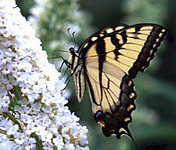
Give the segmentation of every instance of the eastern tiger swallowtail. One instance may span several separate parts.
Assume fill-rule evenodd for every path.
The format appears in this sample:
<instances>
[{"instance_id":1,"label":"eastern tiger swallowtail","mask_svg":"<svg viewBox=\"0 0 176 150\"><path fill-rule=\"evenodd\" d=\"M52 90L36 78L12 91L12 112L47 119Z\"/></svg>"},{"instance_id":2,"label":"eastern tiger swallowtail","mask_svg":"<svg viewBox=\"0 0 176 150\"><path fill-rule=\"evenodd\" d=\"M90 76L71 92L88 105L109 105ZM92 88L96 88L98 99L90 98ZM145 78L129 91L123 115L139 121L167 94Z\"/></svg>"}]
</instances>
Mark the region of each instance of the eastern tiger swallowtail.
<instances>
[{"instance_id":1,"label":"eastern tiger swallowtail","mask_svg":"<svg viewBox=\"0 0 176 150\"><path fill-rule=\"evenodd\" d=\"M100 31L95 33L85 40L78 49L76 52L74 48L70 48L70 61L64 60L66 64L72 71L72 75L74 75L77 96L79 103L83 98L85 90L85 86L87 83L92 104L92 109L96 122L102 126L102 130L105 136L110 136L114 133L118 139L121 135L125 134L132 138L131 134L128 128L129 123L132 121L131 112L136 108L135 104L136 94L134 90L134 85L132 79L136 77L136 75L139 71L143 72L147 68L157 49L160 45L161 41L166 37L170 37L170 32L162 26L155 24L145 23L147 24L138 24L130 26L124 25L117 26L106 28Z\"/></svg>"}]
</instances>

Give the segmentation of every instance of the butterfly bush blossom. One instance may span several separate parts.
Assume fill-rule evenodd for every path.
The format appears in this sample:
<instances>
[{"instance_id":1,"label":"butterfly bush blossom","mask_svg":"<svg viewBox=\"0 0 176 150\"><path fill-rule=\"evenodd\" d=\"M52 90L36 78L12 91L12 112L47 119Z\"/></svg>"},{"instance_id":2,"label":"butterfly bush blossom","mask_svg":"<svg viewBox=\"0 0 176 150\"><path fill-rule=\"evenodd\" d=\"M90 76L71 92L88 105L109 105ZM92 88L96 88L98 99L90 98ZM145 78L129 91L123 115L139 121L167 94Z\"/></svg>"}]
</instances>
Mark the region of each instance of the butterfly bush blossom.
<instances>
[{"instance_id":1,"label":"butterfly bush blossom","mask_svg":"<svg viewBox=\"0 0 176 150\"><path fill-rule=\"evenodd\" d=\"M86 127L79 124L79 118L74 115L65 105L67 102L61 95L60 91L66 86L58 80L60 75L54 67L54 66L48 63L46 53L42 49L40 40L35 37L35 32L30 25L21 14L19 9L16 5L14 0L0 0L0 149L6 150L13 149L45 149L43 150L62 149L77 150L90 149L85 145L88 144L86 135L88 131Z\"/></svg>"}]
</instances>

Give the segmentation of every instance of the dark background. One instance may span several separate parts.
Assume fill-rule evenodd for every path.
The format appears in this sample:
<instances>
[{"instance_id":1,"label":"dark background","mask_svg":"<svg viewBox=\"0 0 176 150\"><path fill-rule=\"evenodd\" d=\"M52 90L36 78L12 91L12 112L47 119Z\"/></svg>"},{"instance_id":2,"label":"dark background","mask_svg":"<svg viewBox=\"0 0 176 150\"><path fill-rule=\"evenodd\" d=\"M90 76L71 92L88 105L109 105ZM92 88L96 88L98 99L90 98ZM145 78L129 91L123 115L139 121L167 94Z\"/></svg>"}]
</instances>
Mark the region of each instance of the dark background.
<instances>
[{"instance_id":1,"label":"dark background","mask_svg":"<svg viewBox=\"0 0 176 150\"><path fill-rule=\"evenodd\" d=\"M156 54L148 69L143 73L139 73L134 82L136 88L137 98L136 107L138 108L132 113L133 121L130 126L130 129L135 140L140 149L157 150L176 150L176 56L175 43L171 44L164 42ZM94 31L119 23L124 23L130 25L140 23L147 23L147 22L159 24L170 30L172 34L176 37L176 0L125 0L81 0L79 3L81 10L87 13L91 21L88 22L91 27L94 27ZM71 98L69 98L69 106L72 111L77 113L75 114L81 118L81 123L89 128L89 145L92 150L131 150L136 149L131 140L124 136L119 140L114 137L106 137L102 134L101 129L96 123L93 118L91 110L91 105L87 93L82 103L80 105L76 100L73 83L68 86L73 89ZM22 10L23 16L30 16L29 9L34 4L32 0L17 0L17 4ZM78 45L86 39L78 39Z\"/></svg>"}]
</instances>

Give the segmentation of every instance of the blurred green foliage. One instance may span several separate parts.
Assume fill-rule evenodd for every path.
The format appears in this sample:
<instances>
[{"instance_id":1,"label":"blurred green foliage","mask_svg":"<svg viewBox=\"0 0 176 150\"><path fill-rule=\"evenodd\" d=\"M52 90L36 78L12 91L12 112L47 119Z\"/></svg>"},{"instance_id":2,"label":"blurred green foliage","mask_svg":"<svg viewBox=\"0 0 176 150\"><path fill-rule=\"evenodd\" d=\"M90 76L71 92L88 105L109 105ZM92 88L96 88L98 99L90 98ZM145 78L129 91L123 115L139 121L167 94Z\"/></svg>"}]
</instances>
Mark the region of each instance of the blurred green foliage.
<instances>
[{"instance_id":1,"label":"blurred green foliage","mask_svg":"<svg viewBox=\"0 0 176 150\"><path fill-rule=\"evenodd\" d=\"M132 113L133 121L130 127L133 136L140 149L161 150L176 150L176 72L176 60L175 43L171 44L164 42L156 54L155 57L147 70L143 73L139 73L137 77L134 81L136 88L137 97L136 106L136 110ZM146 23L147 22L159 24L168 28L176 38L176 32L175 28L176 24L176 1L174 0L130 0L93 0L83 0L79 1L82 18L78 18L72 17L72 12L78 9L78 5L73 7L71 0L60 1L57 5L53 5L52 9L46 9L43 20L47 22L40 22L40 29L39 31L43 29L48 30L46 34L39 33L45 48L50 55L50 49L49 45L52 40L59 41L60 39L69 41L69 37L65 33L66 29L64 25L67 22L81 26L81 33L75 37L78 45L87 38L89 35L93 33L93 28L99 29L123 22L123 23L128 24ZM72 111L76 112L76 115L80 116L82 123L88 127L89 131L89 145L92 150L135 150L136 148L130 139L124 136L119 141L114 137L104 137L99 126L94 120L91 111L91 106L87 92L82 103L79 105L76 99L74 90L72 90L72 95L70 98L69 106ZM24 0L18 0L18 4L23 10L24 15L29 15L29 8L32 4ZM55 22L52 22L54 26L59 25L61 28L56 31L49 27L51 23L51 19L54 15L56 17ZM61 11L65 15L58 17ZM73 89L73 82L68 86ZM55 48L63 50L63 47L57 47ZM56 4L58 0L52 0ZM86 15L82 13L83 11L88 13ZM61 56L61 53L57 54Z\"/></svg>"}]
</instances>

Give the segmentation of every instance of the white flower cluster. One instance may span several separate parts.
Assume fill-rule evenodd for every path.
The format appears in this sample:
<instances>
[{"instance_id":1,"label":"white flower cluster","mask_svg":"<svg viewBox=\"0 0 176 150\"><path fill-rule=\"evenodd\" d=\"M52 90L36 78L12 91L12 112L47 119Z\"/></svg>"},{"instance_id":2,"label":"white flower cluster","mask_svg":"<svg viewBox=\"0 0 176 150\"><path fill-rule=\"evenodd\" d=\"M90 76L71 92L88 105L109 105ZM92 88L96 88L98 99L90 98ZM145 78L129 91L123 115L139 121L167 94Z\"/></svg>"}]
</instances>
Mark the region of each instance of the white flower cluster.
<instances>
[{"instance_id":1,"label":"white flower cluster","mask_svg":"<svg viewBox=\"0 0 176 150\"><path fill-rule=\"evenodd\" d=\"M85 126L82 127L78 122L79 118L72 114L69 109L64 105L68 102L61 96L60 91L65 85L59 81L59 74L52 64L48 64L46 53L42 49L40 40L35 37L35 32L30 25L21 14L19 9L16 5L14 0L0 0L0 149L6 150L7 149L20 149L24 150L35 149L40 149L49 150L56 149L60 150L62 149L77 150L90 149L84 144L88 144L86 133L89 132Z\"/></svg>"}]
</instances>

